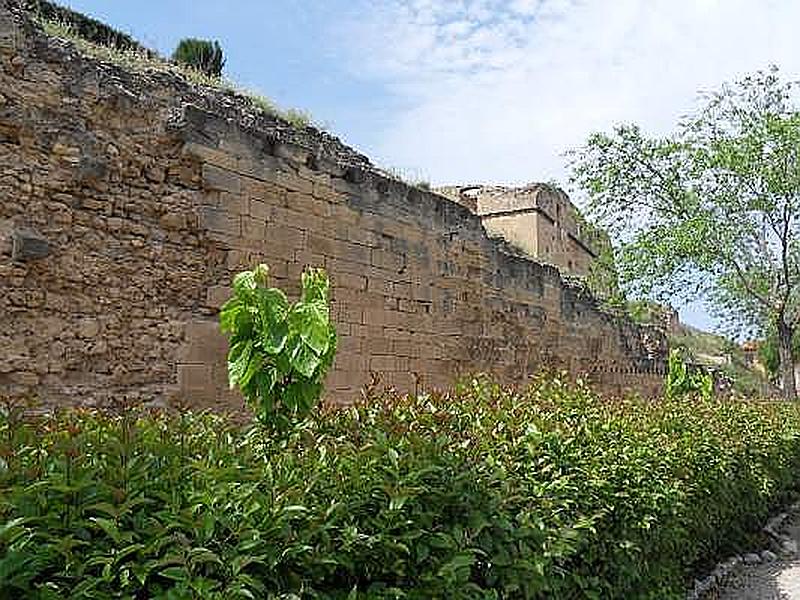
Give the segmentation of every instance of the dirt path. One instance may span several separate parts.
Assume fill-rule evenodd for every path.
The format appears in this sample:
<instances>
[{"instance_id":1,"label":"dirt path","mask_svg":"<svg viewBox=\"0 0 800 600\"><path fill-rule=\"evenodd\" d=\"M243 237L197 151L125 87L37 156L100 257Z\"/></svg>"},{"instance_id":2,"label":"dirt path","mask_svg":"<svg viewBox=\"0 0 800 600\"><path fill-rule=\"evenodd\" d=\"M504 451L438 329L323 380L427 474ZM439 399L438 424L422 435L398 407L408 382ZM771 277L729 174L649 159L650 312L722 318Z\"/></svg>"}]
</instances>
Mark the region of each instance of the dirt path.
<instances>
[{"instance_id":1,"label":"dirt path","mask_svg":"<svg viewBox=\"0 0 800 600\"><path fill-rule=\"evenodd\" d=\"M742 567L732 574L723 588L716 593L712 592L707 595L706 599L733 600L800 600L800 561L787 562L782 561L774 563Z\"/></svg>"},{"instance_id":2,"label":"dirt path","mask_svg":"<svg viewBox=\"0 0 800 600\"><path fill-rule=\"evenodd\" d=\"M800 600L800 558L796 550L800 544L800 511L796 505L790 513L777 527L774 554L747 555L723 576L719 578L719 584L700 597L704 600ZM754 562L757 557L760 562Z\"/></svg>"}]
</instances>

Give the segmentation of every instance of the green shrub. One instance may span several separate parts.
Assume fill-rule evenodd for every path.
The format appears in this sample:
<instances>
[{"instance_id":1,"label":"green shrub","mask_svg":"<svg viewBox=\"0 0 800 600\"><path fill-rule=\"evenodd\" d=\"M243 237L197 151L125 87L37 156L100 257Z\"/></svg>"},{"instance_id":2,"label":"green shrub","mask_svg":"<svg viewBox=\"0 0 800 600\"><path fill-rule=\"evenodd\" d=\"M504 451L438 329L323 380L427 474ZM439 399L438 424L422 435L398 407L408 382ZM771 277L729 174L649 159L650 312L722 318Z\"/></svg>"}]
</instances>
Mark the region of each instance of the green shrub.
<instances>
[{"instance_id":1,"label":"green shrub","mask_svg":"<svg viewBox=\"0 0 800 600\"><path fill-rule=\"evenodd\" d=\"M172 57L174 61L190 66L210 77L220 78L225 62L223 50L217 41L211 41L188 38L180 41Z\"/></svg>"},{"instance_id":2,"label":"green shrub","mask_svg":"<svg viewBox=\"0 0 800 600\"><path fill-rule=\"evenodd\" d=\"M352 409L317 411L287 435L269 439L260 427L238 428L219 417L191 414L138 416L70 413L25 423L15 414L0 417L0 597L7 598L438 598L468 599L505 598L683 598L683 589L698 564L739 550L769 511L795 491L800 458L800 404L709 400L607 401L554 380L540 382L518 395L485 381L472 380L450 395L410 397L380 396Z\"/></svg>"},{"instance_id":3,"label":"green shrub","mask_svg":"<svg viewBox=\"0 0 800 600\"><path fill-rule=\"evenodd\" d=\"M227 360L230 387L239 388L262 422L275 426L284 427L310 411L320 399L324 377L334 359L337 340L335 330L329 316L329 280L322 269L307 269L302 275L302 297L291 306L281 289L268 286L268 266L261 264L253 270L239 273L233 280L233 296L220 310L220 324L223 331L230 334L230 349Z\"/></svg>"},{"instance_id":4,"label":"green shrub","mask_svg":"<svg viewBox=\"0 0 800 600\"><path fill-rule=\"evenodd\" d=\"M668 366L665 384L665 392L668 397L674 398L697 395L709 400L714 393L714 379L712 374L698 368L688 366L679 349L674 348L670 352L668 359Z\"/></svg>"}]
</instances>

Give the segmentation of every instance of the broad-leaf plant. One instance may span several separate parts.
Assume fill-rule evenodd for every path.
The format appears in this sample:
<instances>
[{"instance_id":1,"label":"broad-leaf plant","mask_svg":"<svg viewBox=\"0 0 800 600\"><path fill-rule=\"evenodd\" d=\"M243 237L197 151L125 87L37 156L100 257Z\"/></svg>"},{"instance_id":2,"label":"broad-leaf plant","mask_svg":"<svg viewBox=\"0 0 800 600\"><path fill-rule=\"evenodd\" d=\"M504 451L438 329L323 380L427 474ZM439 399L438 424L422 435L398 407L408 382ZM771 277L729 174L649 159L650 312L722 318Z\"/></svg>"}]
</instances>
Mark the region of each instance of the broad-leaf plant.
<instances>
[{"instance_id":1,"label":"broad-leaf plant","mask_svg":"<svg viewBox=\"0 0 800 600\"><path fill-rule=\"evenodd\" d=\"M228 376L231 389L238 387L261 421L271 425L284 426L305 415L315 406L321 397L324 378L333 361L337 344L336 332L329 315L329 281L323 269L308 268L302 275L302 293L298 301L291 304L282 290L268 285L269 267L261 263L254 270L238 273L233 279L233 295L223 306L220 313L221 329L230 335L230 348L227 359Z\"/></svg>"}]
</instances>

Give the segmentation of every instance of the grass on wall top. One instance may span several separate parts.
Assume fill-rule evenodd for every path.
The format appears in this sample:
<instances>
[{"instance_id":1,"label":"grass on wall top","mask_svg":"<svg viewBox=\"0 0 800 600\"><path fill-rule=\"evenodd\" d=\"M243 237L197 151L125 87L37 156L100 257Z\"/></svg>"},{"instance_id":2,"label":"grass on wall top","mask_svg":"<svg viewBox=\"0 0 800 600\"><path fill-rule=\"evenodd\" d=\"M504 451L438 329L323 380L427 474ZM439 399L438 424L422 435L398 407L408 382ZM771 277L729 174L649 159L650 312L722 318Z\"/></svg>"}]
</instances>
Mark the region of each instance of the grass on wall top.
<instances>
[{"instance_id":1,"label":"grass on wall top","mask_svg":"<svg viewBox=\"0 0 800 600\"><path fill-rule=\"evenodd\" d=\"M253 107L270 116L277 116L297 128L312 126L320 128L306 111L295 109L281 109L269 98L246 89L228 79L211 77L187 65L168 60L145 48L138 46L99 43L83 36L75 25L65 20L46 16L41 12L34 18L47 35L70 42L81 52L96 59L113 64L134 72L158 71L175 75L194 85L235 93L249 100Z\"/></svg>"}]
</instances>

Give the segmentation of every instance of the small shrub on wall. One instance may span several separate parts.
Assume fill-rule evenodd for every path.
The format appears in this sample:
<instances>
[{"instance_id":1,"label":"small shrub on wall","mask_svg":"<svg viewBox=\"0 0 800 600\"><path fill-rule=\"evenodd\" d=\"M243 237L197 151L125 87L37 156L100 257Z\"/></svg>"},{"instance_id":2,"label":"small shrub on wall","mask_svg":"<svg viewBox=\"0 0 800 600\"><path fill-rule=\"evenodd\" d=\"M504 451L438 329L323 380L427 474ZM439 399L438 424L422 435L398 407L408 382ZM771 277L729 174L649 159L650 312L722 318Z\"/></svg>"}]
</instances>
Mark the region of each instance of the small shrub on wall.
<instances>
[{"instance_id":1,"label":"small shrub on wall","mask_svg":"<svg viewBox=\"0 0 800 600\"><path fill-rule=\"evenodd\" d=\"M221 77L225 62L223 50L217 41L211 41L188 38L180 41L172 57L174 61L190 66L210 77Z\"/></svg>"},{"instance_id":2,"label":"small shrub on wall","mask_svg":"<svg viewBox=\"0 0 800 600\"><path fill-rule=\"evenodd\" d=\"M24 421L15 413L0 414L0 598L205 598L419 599L552 598L682 599L696 564L739 551L767 514L797 489L796 474L800 468L800 404L729 400L609 401L550 379L515 395L488 381L471 380L450 395L409 397L377 396L352 409L315 412L279 440L208 415L106 415L88 412Z\"/></svg>"}]
</instances>

